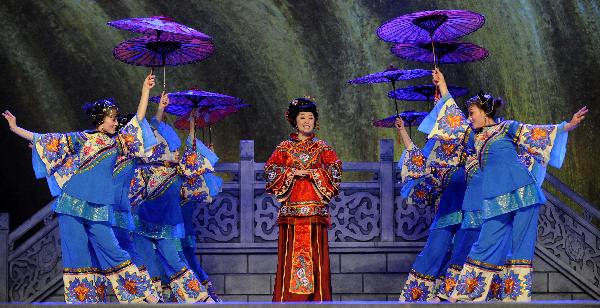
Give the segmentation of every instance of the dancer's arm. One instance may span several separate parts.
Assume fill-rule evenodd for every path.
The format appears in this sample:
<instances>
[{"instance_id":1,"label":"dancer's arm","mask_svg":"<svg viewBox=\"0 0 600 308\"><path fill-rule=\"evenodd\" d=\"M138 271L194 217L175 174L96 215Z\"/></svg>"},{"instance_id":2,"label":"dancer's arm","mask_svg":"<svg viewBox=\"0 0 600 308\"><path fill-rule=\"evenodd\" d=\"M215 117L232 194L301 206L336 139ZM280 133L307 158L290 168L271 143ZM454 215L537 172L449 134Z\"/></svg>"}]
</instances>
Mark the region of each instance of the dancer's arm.
<instances>
[{"instance_id":1,"label":"dancer's arm","mask_svg":"<svg viewBox=\"0 0 600 308\"><path fill-rule=\"evenodd\" d=\"M585 106L582 108L574 114L570 122L565 125L563 129L568 132L574 129L585 119L585 115L587 114L588 110L587 106Z\"/></svg>"},{"instance_id":2,"label":"dancer's arm","mask_svg":"<svg viewBox=\"0 0 600 308\"><path fill-rule=\"evenodd\" d=\"M193 146L195 149L195 109L193 109L190 114L189 117L189 138L193 143L194 141L194 146Z\"/></svg>"},{"instance_id":3,"label":"dancer's arm","mask_svg":"<svg viewBox=\"0 0 600 308\"><path fill-rule=\"evenodd\" d=\"M138 105L137 114L137 119L140 121L145 118L147 109L150 89L154 87L155 83L155 76L151 74L146 77L144 82L143 85L140 100Z\"/></svg>"},{"instance_id":4,"label":"dancer's arm","mask_svg":"<svg viewBox=\"0 0 600 308\"><path fill-rule=\"evenodd\" d=\"M17 135L29 141L33 141L34 135L32 132L17 126L16 119L16 118L10 111L6 110L2 113L3 116L7 121L9 125L10 130Z\"/></svg>"},{"instance_id":5,"label":"dancer's arm","mask_svg":"<svg viewBox=\"0 0 600 308\"><path fill-rule=\"evenodd\" d=\"M442 73L439 69L440 68L435 68L432 72L432 76L433 82L438 88L442 97L447 96L449 93L447 85L445 81L444 75Z\"/></svg>"},{"instance_id":6,"label":"dancer's arm","mask_svg":"<svg viewBox=\"0 0 600 308\"><path fill-rule=\"evenodd\" d=\"M395 122L395 126L397 129L397 131L399 139L401 139L403 144L405 148L409 148L412 142L412 141L405 128L403 119L399 118L397 118Z\"/></svg>"},{"instance_id":7,"label":"dancer's arm","mask_svg":"<svg viewBox=\"0 0 600 308\"><path fill-rule=\"evenodd\" d=\"M169 99L167 93L163 92L161 95L160 103L159 104L156 113L155 118L159 123L163 121L164 113L164 111L166 107L169 103Z\"/></svg>"}]
</instances>

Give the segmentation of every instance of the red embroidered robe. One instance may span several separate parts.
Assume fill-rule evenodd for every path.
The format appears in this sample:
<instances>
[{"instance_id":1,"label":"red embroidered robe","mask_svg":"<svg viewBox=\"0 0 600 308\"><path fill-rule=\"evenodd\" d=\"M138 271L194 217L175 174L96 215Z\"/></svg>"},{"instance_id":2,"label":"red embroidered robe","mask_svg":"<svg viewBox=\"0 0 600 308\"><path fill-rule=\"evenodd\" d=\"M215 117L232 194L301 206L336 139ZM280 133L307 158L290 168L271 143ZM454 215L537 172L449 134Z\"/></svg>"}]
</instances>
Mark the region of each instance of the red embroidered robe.
<instances>
[{"instance_id":1,"label":"red embroidered robe","mask_svg":"<svg viewBox=\"0 0 600 308\"><path fill-rule=\"evenodd\" d=\"M341 181L341 162L332 148L326 143L311 136L303 141L297 140L297 134L292 134L291 139L283 142L278 146L265 165L265 172L267 180L266 191L276 195L281 205L278 216L279 230L278 253L278 264L273 301L331 301L331 293L327 231L329 220L327 205L331 199L337 195ZM295 170L310 170L309 175L304 177L294 176Z\"/></svg>"}]
</instances>

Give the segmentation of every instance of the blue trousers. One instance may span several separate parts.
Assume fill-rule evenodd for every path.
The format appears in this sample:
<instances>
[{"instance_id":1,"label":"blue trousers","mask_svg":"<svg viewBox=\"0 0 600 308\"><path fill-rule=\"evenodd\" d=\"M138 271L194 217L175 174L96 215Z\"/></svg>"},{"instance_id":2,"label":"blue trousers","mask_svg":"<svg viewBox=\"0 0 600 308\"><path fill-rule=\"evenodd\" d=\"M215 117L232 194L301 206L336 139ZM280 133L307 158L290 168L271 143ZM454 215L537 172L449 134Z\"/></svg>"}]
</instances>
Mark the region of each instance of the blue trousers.
<instances>
[{"instance_id":1,"label":"blue trousers","mask_svg":"<svg viewBox=\"0 0 600 308\"><path fill-rule=\"evenodd\" d=\"M539 210L539 205L534 205L488 219L484 221L478 240L474 243L469 255L469 259L497 266L503 266L507 260L532 260L534 255L537 232L537 226Z\"/></svg>"},{"instance_id":2,"label":"blue trousers","mask_svg":"<svg viewBox=\"0 0 600 308\"><path fill-rule=\"evenodd\" d=\"M204 282L209 279L208 275L207 274L203 269L198 260L195 253L196 248L195 245L195 241L193 247L188 247L184 246L182 251L184 259L186 260L186 262L190 268L196 275L201 282Z\"/></svg>"},{"instance_id":3,"label":"blue trousers","mask_svg":"<svg viewBox=\"0 0 600 308\"><path fill-rule=\"evenodd\" d=\"M177 244L175 239L157 239L147 237L134 233L133 240L135 248L139 255L142 262L147 268L152 278L161 277L161 266L163 267L167 276L171 276L182 271L183 269L187 268L187 264L180 256L177 249Z\"/></svg>"},{"instance_id":4,"label":"blue trousers","mask_svg":"<svg viewBox=\"0 0 600 308\"><path fill-rule=\"evenodd\" d=\"M86 268L98 266L103 270L109 269L130 260L129 254L119 246L111 225L109 222L98 222L92 221L78 217L62 214L58 214L59 230L61 238L61 244L63 264L64 268Z\"/></svg>"},{"instance_id":5,"label":"blue trousers","mask_svg":"<svg viewBox=\"0 0 600 308\"><path fill-rule=\"evenodd\" d=\"M465 262L473 244L477 241L480 232L480 228L461 229L455 233L453 242L454 243L450 257L442 272L443 274L447 269L449 267L453 265L462 267Z\"/></svg>"},{"instance_id":6,"label":"blue trousers","mask_svg":"<svg viewBox=\"0 0 600 308\"><path fill-rule=\"evenodd\" d=\"M421 252L417 257L413 265L413 270L418 273L427 276L438 277L447 261L449 256L448 251L455 233L460 227L460 225L454 225L452 226L448 226L443 228L430 230L429 236L423 250Z\"/></svg>"},{"instance_id":7,"label":"blue trousers","mask_svg":"<svg viewBox=\"0 0 600 308\"><path fill-rule=\"evenodd\" d=\"M121 228L117 227L113 227L113 230L118 242L119 246L129 254L132 260L132 262L138 266L142 266L144 265L135 248L133 242L132 238L131 231Z\"/></svg>"}]
</instances>

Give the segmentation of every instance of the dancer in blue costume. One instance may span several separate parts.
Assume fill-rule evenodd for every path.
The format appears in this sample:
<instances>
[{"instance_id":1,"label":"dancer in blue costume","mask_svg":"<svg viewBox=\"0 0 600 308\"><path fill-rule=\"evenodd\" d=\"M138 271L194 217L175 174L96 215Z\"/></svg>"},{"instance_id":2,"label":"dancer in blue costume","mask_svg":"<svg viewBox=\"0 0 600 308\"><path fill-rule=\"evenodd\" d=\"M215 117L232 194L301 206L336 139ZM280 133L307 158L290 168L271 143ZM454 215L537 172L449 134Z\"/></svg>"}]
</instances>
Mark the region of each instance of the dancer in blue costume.
<instances>
[{"instance_id":1,"label":"dancer in blue costume","mask_svg":"<svg viewBox=\"0 0 600 308\"><path fill-rule=\"evenodd\" d=\"M454 142L433 138L428 140L422 150L416 147L405 130L403 120L397 118L396 125L400 137L406 149L399 162L403 183L402 195L407 201L407 206L435 206L435 215L425 247L417 257L400 296L400 301L412 302L435 301L437 281L447 260L447 255L454 236L459 231L462 220L461 207L466 186L464 162L466 157L462 141Z\"/></svg>"},{"instance_id":2,"label":"dancer in blue costume","mask_svg":"<svg viewBox=\"0 0 600 308\"><path fill-rule=\"evenodd\" d=\"M160 266L162 265L169 279L172 292L178 302L213 302L206 289L187 265L178 252L179 241L185 234L183 218L180 205L185 200L204 200L210 191L203 178L203 174L213 170L212 165L190 141L180 161L178 152L181 142L173 129L169 125L162 121L164 110L168 103L168 97L159 104L156 116L151 122L158 144L153 148L150 156L141 159L142 163L138 164L135 171L135 176L130 189L130 197L135 228L133 236L135 248L154 280L160 279ZM162 264L156 264L155 247Z\"/></svg>"},{"instance_id":3,"label":"dancer in blue costume","mask_svg":"<svg viewBox=\"0 0 600 308\"><path fill-rule=\"evenodd\" d=\"M119 247L111 226L113 217L114 191L112 187L112 174L118 154L130 157L143 155L152 131L144 118L148 102L149 91L154 85L154 75L148 75L145 80L136 116L115 135L117 127L117 107L111 100L101 100L85 106L86 113L90 117L95 130L63 134L59 133L39 134L31 132L17 126L15 117L7 110L3 114L13 132L21 137L33 142L33 166L37 178L46 177L53 194L58 196L53 208L58 217L64 272L63 276L65 302L70 303L93 303L105 300L106 286L104 275L108 279L119 302L126 303L149 301L154 302L158 299L150 295L150 279L133 264L129 255ZM100 268L95 267L96 262Z\"/></svg>"},{"instance_id":4,"label":"dancer in blue costume","mask_svg":"<svg viewBox=\"0 0 600 308\"><path fill-rule=\"evenodd\" d=\"M466 172L468 185L465 192L462 206L463 218L460 231L458 231L454 238L454 244L450 258L442 273L441 282L436 295L441 300L446 300L455 301L451 297L455 290L461 271L473 244L477 241L483 221L481 211L482 201L481 197L482 187L482 174L478 167L477 157L470 154L467 158ZM519 153L519 158L528 169L536 178L536 185L541 187L545 173L545 168L535 162L534 158L526 152ZM474 148L473 139L474 135L467 132L469 137L468 148ZM498 293L500 285L495 285L495 291ZM493 298L493 296L488 296L488 298Z\"/></svg>"},{"instance_id":5,"label":"dancer in blue costume","mask_svg":"<svg viewBox=\"0 0 600 308\"><path fill-rule=\"evenodd\" d=\"M549 164L560 168L566 151L567 132L577 127L587 112L586 106L577 112L569 123L564 122L558 125L533 125L510 121L494 122L493 117L495 113L502 104L501 100L495 99L490 95L481 94L469 101L469 119L474 130L474 147L481 176L481 188L480 195L482 220L481 231L477 241L472 247L458 279L452 298L464 301L483 301L487 299L498 299L506 301L526 301L531 299L532 258L534 254L539 206L545 202L545 198L538 184L539 179L535 175ZM433 73L433 79L440 90L442 97L424 122L435 121L429 138L456 139L463 139L468 126L467 120L449 94L443 75L437 68ZM519 153L525 153L535 159L532 173L520 159Z\"/></svg>"},{"instance_id":6,"label":"dancer in blue costume","mask_svg":"<svg viewBox=\"0 0 600 308\"><path fill-rule=\"evenodd\" d=\"M462 221L460 228L455 235L453 241L453 248L449 260L440 274L441 281L438 289L436 295L438 299L449 300L451 295L455 288L458 277L472 245L477 241L480 231L482 222L481 211L481 202L479 202L481 194L481 173L478 168L478 163L475 155L467 155L465 170L467 186L464 195L462 205ZM473 134L466 133L470 137L466 148L472 148Z\"/></svg>"},{"instance_id":7,"label":"dancer in blue costume","mask_svg":"<svg viewBox=\"0 0 600 308\"><path fill-rule=\"evenodd\" d=\"M115 194L114 217L112 224L115 235L121 248L129 253L133 262L141 272L149 276L148 270L143 263L133 245L131 232L134 231L135 227L131 213L131 204L128 197L130 185L134 176L134 172L137 159L126 155L119 155L113 172L113 182ZM152 286L150 293L157 298L162 298L160 281L156 282L152 280ZM124 127L136 114L129 114L119 118L119 127ZM152 144L157 144L153 134L149 134L152 139Z\"/></svg>"},{"instance_id":8,"label":"dancer in blue costume","mask_svg":"<svg viewBox=\"0 0 600 308\"><path fill-rule=\"evenodd\" d=\"M210 296L216 303L221 301L212 282L200 264L196 256L196 233L193 222L195 209L200 206L208 206L221 191L223 180L208 169L202 176L205 183L209 190L209 193L194 200L184 200L181 208L184 220L185 237L181 239L182 252L183 256L191 270L193 271L207 289ZM190 137L188 140L188 147L195 141L195 147L198 152L207 159L211 166L214 166L219 160L218 156L213 152L212 147L207 147L199 140L193 139L195 126L190 124Z\"/></svg>"}]
</instances>

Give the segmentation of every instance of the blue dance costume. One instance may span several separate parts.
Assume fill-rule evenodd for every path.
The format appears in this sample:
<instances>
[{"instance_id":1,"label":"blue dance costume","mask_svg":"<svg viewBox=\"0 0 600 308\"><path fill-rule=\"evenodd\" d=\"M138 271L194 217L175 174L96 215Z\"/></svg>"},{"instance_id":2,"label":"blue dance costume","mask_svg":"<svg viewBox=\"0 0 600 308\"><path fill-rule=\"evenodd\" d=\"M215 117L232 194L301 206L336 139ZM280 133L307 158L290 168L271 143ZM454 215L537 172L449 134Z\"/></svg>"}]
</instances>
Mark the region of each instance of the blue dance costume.
<instances>
[{"instance_id":1,"label":"blue dance costume","mask_svg":"<svg viewBox=\"0 0 600 308\"><path fill-rule=\"evenodd\" d=\"M546 165L560 167L564 159L568 135L564 128L565 123L558 125L536 125L524 124L514 121L504 121L484 127L474 134L474 146L481 178L480 198L483 223L477 242L473 244L459 277L452 297L465 301L482 301L491 299L509 301L525 301L531 299L531 279L539 206L546 201L539 184L544 175ZM440 100L424 122L436 121L429 137L449 139L464 138L468 126L466 118L449 94ZM523 157L527 158L528 164L523 162Z\"/></svg>"},{"instance_id":2,"label":"blue dance costume","mask_svg":"<svg viewBox=\"0 0 600 308\"><path fill-rule=\"evenodd\" d=\"M113 206L115 202L112 173L118 154L131 157L144 155L146 145L152 144L151 130L145 119L140 120L135 117L114 136L96 131L87 131L63 134L59 133L34 134L33 145L33 167L38 178L46 177L54 195L59 195L53 209L58 216L64 271L63 277L65 301L69 303L89 303L105 301L106 282L105 277L110 281L115 295L120 302L140 302L150 298L150 279L132 263L129 254L118 246L111 224L114 219Z\"/></svg>"},{"instance_id":3,"label":"blue dance costume","mask_svg":"<svg viewBox=\"0 0 600 308\"><path fill-rule=\"evenodd\" d=\"M466 186L465 179L465 170L462 163L464 146L460 142L456 143L434 138L428 140L422 151L412 143L404 153L399 163L404 184L402 194L408 206L424 205L435 206L435 215L425 247L417 257L401 294L400 301L432 301L436 294L436 280L442 272L448 258L448 251L454 236L460 228L462 217L461 207Z\"/></svg>"},{"instance_id":4,"label":"blue dance costume","mask_svg":"<svg viewBox=\"0 0 600 308\"><path fill-rule=\"evenodd\" d=\"M213 170L212 166L192 142L188 142L187 148L179 162L174 161L172 152L178 149L181 143L174 130L163 122L159 122L154 119L151 121L158 144L153 148L150 156L141 159L143 163L137 165L135 171L135 176L130 189L130 198L132 205L132 213L135 229L133 237L135 247L143 262L147 267L154 280L160 279L160 270L161 263L169 279L172 292L178 302L193 302L206 301L209 297L206 290L178 253L179 240L185 236L184 221L181 209L181 202L187 200L203 200L210 194L202 174ZM154 247L158 253L160 264L158 264Z\"/></svg>"},{"instance_id":5,"label":"blue dance costume","mask_svg":"<svg viewBox=\"0 0 600 308\"><path fill-rule=\"evenodd\" d=\"M199 263L195 253L197 245L196 240L195 229L193 224L194 212L197 206L206 206L212 202L214 197L216 197L221 191L223 180L208 169L203 175L203 178L209 190L209 194L205 196L204 200L195 200L197 201L188 200L184 201L181 208L184 220L185 237L181 239L182 252L188 265L204 285L210 280L207 274ZM204 145L201 141L196 140L196 147L200 153L202 155L208 160L211 166L214 166L219 160L218 156Z\"/></svg>"}]
</instances>

